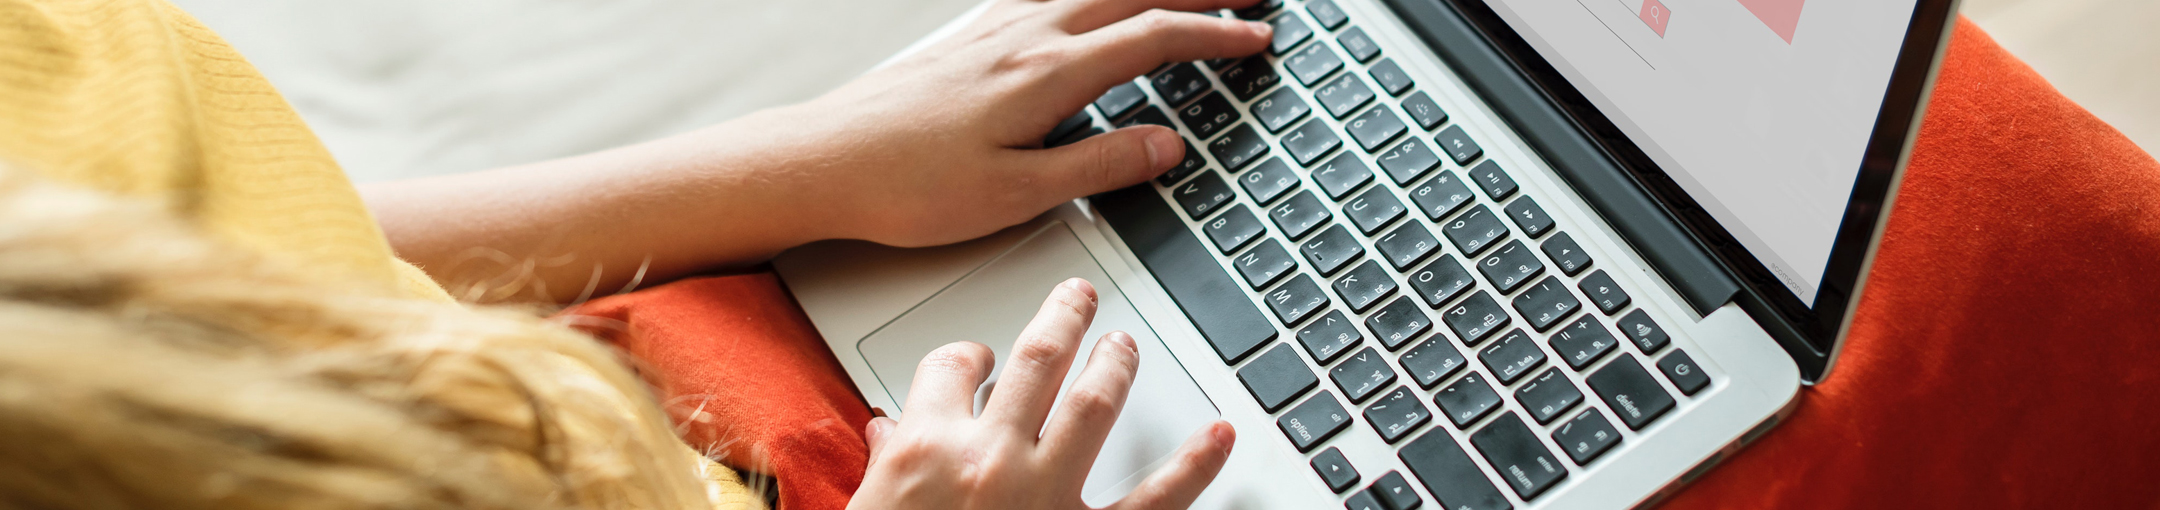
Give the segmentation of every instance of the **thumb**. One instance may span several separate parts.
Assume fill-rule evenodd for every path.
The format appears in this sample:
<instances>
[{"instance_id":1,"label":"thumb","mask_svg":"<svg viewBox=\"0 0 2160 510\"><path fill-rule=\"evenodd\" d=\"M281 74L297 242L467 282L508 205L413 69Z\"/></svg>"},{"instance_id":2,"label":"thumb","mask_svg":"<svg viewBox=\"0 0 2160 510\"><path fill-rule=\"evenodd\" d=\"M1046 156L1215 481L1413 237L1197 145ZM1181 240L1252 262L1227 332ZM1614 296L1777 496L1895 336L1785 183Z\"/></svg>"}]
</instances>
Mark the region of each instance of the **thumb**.
<instances>
[{"instance_id":1,"label":"thumb","mask_svg":"<svg viewBox=\"0 0 2160 510\"><path fill-rule=\"evenodd\" d=\"M1028 167L1038 171L1039 192L1051 195L1043 198L1048 202L1058 202L1130 186L1158 176L1183 161L1186 144L1174 129L1153 125L1139 125L1119 129L1062 147L1029 151L1034 160Z\"/></svg>"},{"instance_id":2,"label":"thumb","mask_svg":"<svg viewBox=\"0 0 2160 510\"><path fill-rule=\"evenodd\" d=\"M897 426L897 422L889 417L875 417L865 425L865 438L869 453L869 463L875 465L883 448L892 432Z\"/></svg>"}]
</instances>

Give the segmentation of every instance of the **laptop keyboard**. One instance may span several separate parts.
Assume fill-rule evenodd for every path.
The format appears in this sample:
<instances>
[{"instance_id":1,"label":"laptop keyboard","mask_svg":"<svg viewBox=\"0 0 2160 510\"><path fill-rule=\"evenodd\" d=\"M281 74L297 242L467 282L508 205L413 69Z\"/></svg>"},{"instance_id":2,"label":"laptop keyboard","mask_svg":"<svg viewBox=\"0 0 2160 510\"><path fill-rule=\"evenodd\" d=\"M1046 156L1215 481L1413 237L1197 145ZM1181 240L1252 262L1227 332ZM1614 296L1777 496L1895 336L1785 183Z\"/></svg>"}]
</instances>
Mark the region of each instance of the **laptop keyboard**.
<instances>
[{"instance_id":1,"label":"laptop keyboard","mask_svg":"<svg viewBox=\"0 0 2160 510\"><path fill-rule=\"evenodd\" d=\"M1535 501L1633 434L1638 434L1713 382L1617 281L1482 148L1472 128L1466 129L1333 0L1273 1L1228 15L1272 23L1276 36L1265 55L1175 64L1113 89L1052 133L1050 146L1072 143L1101 132L1100 125L1155 124L1182 130L1188 138L1186 160L1154 182L1097 196L1093 203L1194 324L1297 451L1306 452L1316 480L1344 497L1346 509L1403 510L1421 505L1421 496L1393 466L1358 466L1330 443L1347 434L1369 434L1392 447L1419 487L1442 508L1489 510ZM1653 365L1678 396L1644 367Z\"/></svg>"}]
</instances>

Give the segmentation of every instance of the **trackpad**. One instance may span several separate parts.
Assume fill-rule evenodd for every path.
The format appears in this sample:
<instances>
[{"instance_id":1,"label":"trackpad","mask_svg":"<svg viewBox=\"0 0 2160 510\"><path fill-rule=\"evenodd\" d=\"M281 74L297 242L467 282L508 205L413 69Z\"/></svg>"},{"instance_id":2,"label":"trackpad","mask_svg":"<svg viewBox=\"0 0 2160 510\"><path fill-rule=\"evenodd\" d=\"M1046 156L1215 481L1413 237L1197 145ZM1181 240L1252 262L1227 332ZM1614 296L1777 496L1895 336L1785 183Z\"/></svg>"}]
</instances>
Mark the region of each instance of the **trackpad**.
<instances>
[{"instance_id":1,"label":"trackpad","mask_svg":"<svg viewBox=\"0 0 2160 510\"><path fill-rule=\"evenodd\" d=\"M1141 361L1131 395L1086 480L1082 496L1086 504L1101 507L1123 497L1193 433L1219 417L1219 413L1065 223L1053 221L1014 247L864 338L857 346L886 391L903 406L918 362L925 354L947 343L964 340L982 343L996 351L998 367L977 398L978 413L986 395L993 391L1012 344L1054 286L1071 276L1087 279L1098 291L1098 311L1066 379L1067 390L1080 372L1097 339L1113 330L1123 330L1135 339Z\"/></svg>"}]
</instances>

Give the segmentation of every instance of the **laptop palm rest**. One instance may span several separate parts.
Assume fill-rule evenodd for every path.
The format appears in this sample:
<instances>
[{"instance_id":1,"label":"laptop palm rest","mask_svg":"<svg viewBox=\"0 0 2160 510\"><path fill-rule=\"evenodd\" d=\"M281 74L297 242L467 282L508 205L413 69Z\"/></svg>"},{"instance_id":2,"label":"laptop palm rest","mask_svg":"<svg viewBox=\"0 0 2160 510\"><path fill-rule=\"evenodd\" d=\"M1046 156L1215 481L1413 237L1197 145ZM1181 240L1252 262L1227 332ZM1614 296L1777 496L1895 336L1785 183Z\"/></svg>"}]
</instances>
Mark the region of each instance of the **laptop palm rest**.
<instances>
[{"instance_id":1,"label":"laptop palm rest","mask_svg":"<svg viewBox=\"0 0 2160 510\"><path fill-rule=\"evenodd\" d=\"M1098 309L1094 322L1084 337L1066 379L1067 389L1081 371L1097 340L1110 331L1123 330L1135 339L1141 361L1131 394L1086 480L1081 497L1088 504L1101 507L1123 497L1193 433L1219 417L1219 413L1065 222L1049 222L1011 248L863 338L857 345L883 389L904 406L918 361L936 347L962 340L983 343L995 351L999 365L977 396L977 412L992 392L1013 343L1054 286L1071 277L1085 278L1098 290Z\"/></svg>"}]
</instances>

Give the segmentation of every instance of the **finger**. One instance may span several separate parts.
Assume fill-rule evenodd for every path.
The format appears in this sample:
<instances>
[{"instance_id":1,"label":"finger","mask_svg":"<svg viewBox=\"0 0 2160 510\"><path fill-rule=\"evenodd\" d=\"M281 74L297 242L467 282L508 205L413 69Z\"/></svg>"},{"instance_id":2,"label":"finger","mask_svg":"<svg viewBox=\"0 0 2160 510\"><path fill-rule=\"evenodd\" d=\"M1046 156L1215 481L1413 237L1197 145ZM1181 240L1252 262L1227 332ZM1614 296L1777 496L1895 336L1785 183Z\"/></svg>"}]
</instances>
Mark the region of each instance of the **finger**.
<instances>
[{"instance_id":1,"label":"finger","mask_svg":"<svg viewBox=\"0 0 2160 510\"><path fill-rule=\"evenodd\" d=\"M1082 96L1091 100L1109 88L1143 74L1165 63L1191 61L1254 55L1266 48L1272 36L1272 28L1264 23L1222 18L1193 13L1152 10L1060 42L1072 54L1070 64L1058 66L1042 84L1052 89L1044 97Z\"/></svg>"},{"instance_id":2,"label":"finger","mask_svg":"<svg viewBox=\"0 0 2160 510\"><path fill-rule=\"evenodd\" d=\"M865 425L865 438L869 456L869 464L875 464L893 430L898 425L895 420L885 417L875 417Z\"/></svg>"},{"instance_id":3,"label":"finger","mask_svg":"<svg viewBox=\"0 0 2160 510\"><path fill-rule=\"evenodd\" d=\"M1096 295L1091 285L1084 280L1073 277L1055 288L1014 344L998 384L983 412L984 418L1008 425L1022 437L1033 438L1040 433L1047 414L1065 378L1078 345L1094 314Z\"/></svg>"},{"instance_id":4,"label":"finger","mask_svg":"<svg viewBox=\"0 0 2160 510\"><path fill-rule=\"evenodd\" d=\"M1199 12L1250 7L1259 0L1071 0L1062 5L1060 28L1074 34L1085 33L1135 16L1153 9L1160 9L1172 11Z\"/></svg>"},{"instance_id":5,"label":"finger","mask_svg":"<svg viewBox=\"0 0 2160 510\"><path fill-rule=\"evenodd\" d=\"M1105 510L1162 510L1187 508L1217 475L1228 457L1235 440L1235 430L1226 422L1218 421L1197 432L1175 454L1175 459L1151 475L1123 499Z\"/></svg>"},{"instance_id":6,"label":"finger","mask_svg":"<svg viewBox=\"0 0 2160 510\"><path fill-rule=\"evenodd\" d=\"M907 416L940 416L950 418L972 418L974 409L974 395L992 370L994 354L984 345L972 342L955 342L938 348L925 356L918 365L903 411Z\"/></svg>"},{"instance_id":7,"label":"finger","mask_svg":"<svg viewBox=\"0 0 2160 510\"><path fill-rule=\"evenodd\" d=\"M1134 340L1129 334L1119 331L1107 334L1097 342L1081 374L1066 393L1042 435L1043 453L1051 465L1060 466L1081 474L1088 472L1129 396L1139 362Z\"/></svg>"},{"instance_id":8,"label":"finger","mask_svg":"<svg viewBox=\"0 0 2160 510\"><path fill-rule=\"evenodd\" d=\"M1029 185L1023 188L1046 208L1050 205L1101 192L1119 189L1156 177L1182 161L1186 145L1178 132L1160 126L1142 125L1119 129L1066 146L1049 149L1018 151L1021 161L1013 168L1022 168Z\"/></svg>"}]
</instances>

